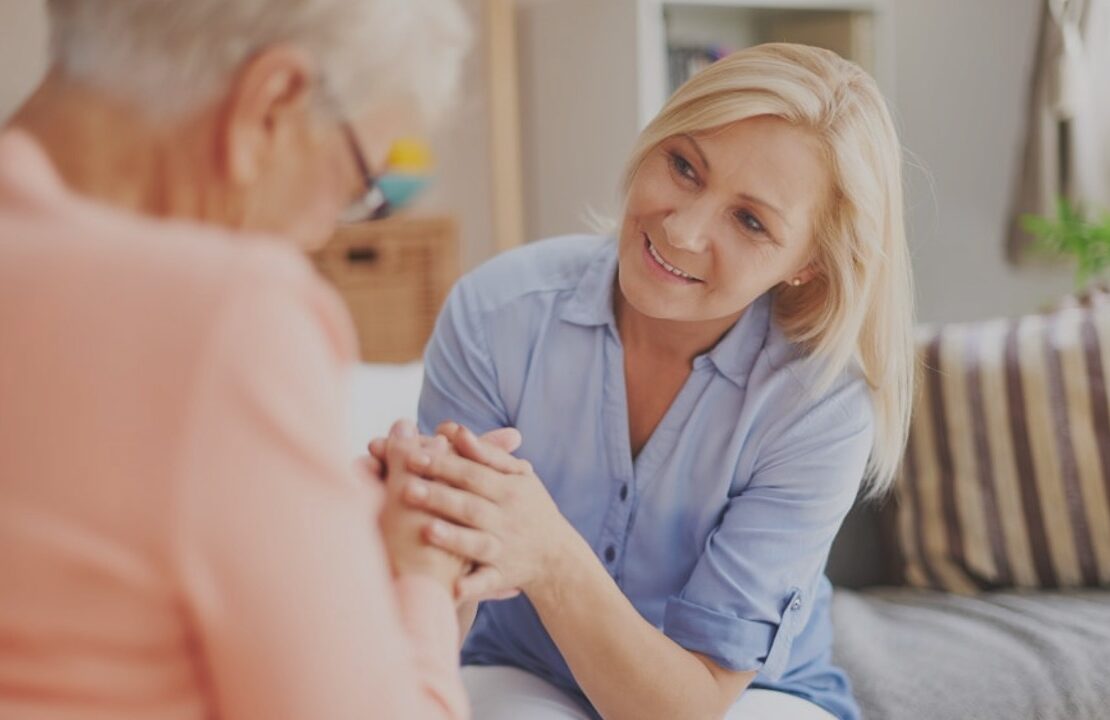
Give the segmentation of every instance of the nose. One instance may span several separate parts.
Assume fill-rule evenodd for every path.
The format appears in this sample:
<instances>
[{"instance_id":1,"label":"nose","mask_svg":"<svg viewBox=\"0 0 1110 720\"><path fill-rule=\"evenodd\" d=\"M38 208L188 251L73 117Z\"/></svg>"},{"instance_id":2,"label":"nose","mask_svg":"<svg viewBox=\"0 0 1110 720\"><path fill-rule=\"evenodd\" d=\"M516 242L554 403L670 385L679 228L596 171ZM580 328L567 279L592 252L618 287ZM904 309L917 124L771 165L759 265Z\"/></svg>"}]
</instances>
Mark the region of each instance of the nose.
<instances>
[{"instance_id":1,"label":"nose","mask_svg":"<svg viewBox=\"0 0 1110 720\"><path fill-rule=\"evenodd\" d=\"M673 248L692 253L703 253L711 246L714 214L708 203L695 201L686 206L676 209L664 218L662 225L667 237L668 244Z\"/></svg>"}]
</instances>

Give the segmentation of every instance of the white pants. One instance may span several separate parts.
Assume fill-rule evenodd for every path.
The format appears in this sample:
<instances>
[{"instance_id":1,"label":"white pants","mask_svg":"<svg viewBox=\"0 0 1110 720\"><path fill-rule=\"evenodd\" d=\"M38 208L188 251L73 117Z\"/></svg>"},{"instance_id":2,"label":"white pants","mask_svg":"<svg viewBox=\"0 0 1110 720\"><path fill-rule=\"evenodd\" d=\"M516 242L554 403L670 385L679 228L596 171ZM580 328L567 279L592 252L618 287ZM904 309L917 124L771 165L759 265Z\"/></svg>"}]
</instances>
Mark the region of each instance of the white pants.
<instances>
[{"instance_id":1,"label":"white pants","mask_svg":"<svg viewBox=\"0 0 1110 720\"><path fill-rule=\"evenodd\" d=\"M495 667L467 666L462 669L462 676L472 704L473 720L590 720L590 716L581 709L577 702L561 690L534 675L516 668L499 666ZM729 711L725 720L835 720L833 716L819 706L790 694L762 689L748 689Z\"/></svg>"}]
</instances>

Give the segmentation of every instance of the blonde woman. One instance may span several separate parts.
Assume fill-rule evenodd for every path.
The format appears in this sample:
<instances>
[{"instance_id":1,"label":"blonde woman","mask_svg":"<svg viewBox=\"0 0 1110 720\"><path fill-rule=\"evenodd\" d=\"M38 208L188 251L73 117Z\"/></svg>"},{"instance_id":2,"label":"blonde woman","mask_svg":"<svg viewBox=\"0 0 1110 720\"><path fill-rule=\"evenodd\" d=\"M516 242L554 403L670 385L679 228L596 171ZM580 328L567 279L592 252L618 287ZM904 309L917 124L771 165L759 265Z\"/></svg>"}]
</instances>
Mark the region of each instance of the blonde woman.
<instances>
[{"instance_id":1,"label":"blonde woman","mask_svg":"<svg viewBox=\"0 0 1110 720\"><path fill-rule=\"evenodd\" d=\"M420 516L356 474L345 449L345 373L355 361L354 332L342 305L300 254L327 239L345 206L352 217L368 217L381 203L372 178L393 137L440 112L468 42L464 16L452 0L50 0L53 67L47 79L0 136L0 717L27 719L401 720L467 718L468 706L458 670L457 621L451 588L463 570L462 560L420 542ZM415 427L399 425L395 447L416 443Z\"/></svg>"},{"instance_id":2,"label":"blonde woman","mask_svg":"<svg viewBox=\"0 0 1110 720\"><path fill-rule=\"evenodd\" d=\"M496 259L460 282L444 310L429 349L420 416L425 433L438 428L459 452L410 455L410 468L433 481L413 479L403 493L408 501L443 518L428 527L429 542L473 560L480 568L457 587L463 597L519 588L521 597L481 604L464 647L464 676L479 720L582 718L857 718L848 678L831 663L830 585L823 573L830 544L861 487L874 496L888 488L904 442L911 391L911 282L903 227L899 145L887 110L871 77L829 51L780 43L741 51L702 72L679 90L643 133L629 164L624 215L618 238L572 237L542 242ZM474 439L473 433L511 425L524 435L518 459Z\"/></svg>"}]
</instances>

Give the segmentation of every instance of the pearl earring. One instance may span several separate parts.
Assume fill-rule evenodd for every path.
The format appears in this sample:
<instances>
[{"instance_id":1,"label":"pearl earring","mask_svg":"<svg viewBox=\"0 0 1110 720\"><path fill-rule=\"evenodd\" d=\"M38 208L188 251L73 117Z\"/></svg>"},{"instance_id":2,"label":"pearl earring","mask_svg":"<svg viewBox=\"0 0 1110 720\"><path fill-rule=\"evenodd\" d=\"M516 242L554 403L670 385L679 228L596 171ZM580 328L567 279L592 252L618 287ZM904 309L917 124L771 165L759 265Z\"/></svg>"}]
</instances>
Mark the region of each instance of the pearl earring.
<instances>
[{"instance_id":1,"label":"pearl earring","mask_svg":"<svg viewBox=\"0 0 1110 720\"><path fill-rule=\"evenodd\" d=\"M802 285L802 280L799 278L795 278L791 280L790 284L794 287L798 287Z\"/></svg>"}]
</instances>

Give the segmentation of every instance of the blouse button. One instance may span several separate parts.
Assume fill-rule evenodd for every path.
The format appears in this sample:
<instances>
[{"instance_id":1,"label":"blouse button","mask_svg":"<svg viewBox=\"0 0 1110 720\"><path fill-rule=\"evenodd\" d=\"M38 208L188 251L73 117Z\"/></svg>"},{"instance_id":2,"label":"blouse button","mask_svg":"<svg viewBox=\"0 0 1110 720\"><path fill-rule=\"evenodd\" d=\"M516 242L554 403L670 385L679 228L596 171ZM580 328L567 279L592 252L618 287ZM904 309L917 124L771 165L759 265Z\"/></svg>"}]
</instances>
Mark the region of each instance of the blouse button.
<instances>
[{"instance_id":1,"label":"blouse button","mask_svg":"<svg viewBox=\"0 0 1110 720\"><path fill-rule=\"evenodd\" d=\"M605 553L605 558L607 562L612 563L616 556L616 550L614 546L611 545L606 548Z\"/></svg>"},{"instance_id":2,"label":"blouse button","mask_svg":"<svg viewBox=\"0 0 1110 720\"><path fill-rule=\"evenodd\" d=\"M629 491L628 484L626 483L621 486L619 496L621 501L627 500L628 495Z\"/></svg>"},{"instance_id":3,"label":"blouse button","mask_svg":"<svg viewBox=\"0 0 1110 720\"><path fill-rule=\"evenodd\" d=\"M791 605L791 610L797 611L801 608L802 602L800 597L796 597L793 601Z\"/></svg>"}]
</instances>

